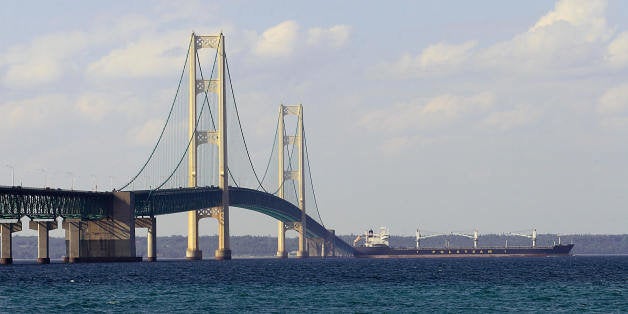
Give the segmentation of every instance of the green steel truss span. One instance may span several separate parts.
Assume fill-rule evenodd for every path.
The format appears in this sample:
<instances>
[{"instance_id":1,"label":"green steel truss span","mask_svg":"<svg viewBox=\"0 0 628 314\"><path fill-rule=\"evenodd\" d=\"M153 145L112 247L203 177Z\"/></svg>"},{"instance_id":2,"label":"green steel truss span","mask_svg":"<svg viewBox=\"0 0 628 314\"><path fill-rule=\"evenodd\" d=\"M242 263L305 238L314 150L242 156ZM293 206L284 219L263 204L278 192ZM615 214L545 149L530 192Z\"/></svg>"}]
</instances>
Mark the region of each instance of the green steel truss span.
<instances>
[{"instance_id":1,"label":"green steel truss span","mask_svg":"<svg viewBox=\"0 0 628 314\"><path fill-rule=\"evenodd\" d=\"M216 187L200 187L196 188L182 188L174 189L152 190L133 191L134 197L135 217L142 217L176 213L199 209L215 207L220 205L221 201L220 189Z\"/></svg>"},{"instance_id":2,"label":"green steel truss span","mask_svg":"<svg viewBox=\"0 0 628 314\"><path fill-rule=\"evenodd\" d=\"M32 219L54 219L58 217L82 219L85 220L96 220L111 216L112 193L103 192L77 191L54 189L47 188L45 189L14 187L4 187L0 186L0 219L19 219L26 216Z\"/></svg>"},{"instance_id":3,"label":"green steel truss span","mask_svg":"<svg viewBox=\"0 0 628 314\"><path fill-rule=\"evenodd\" d=\"M0 186L0 219L19 219L23 217L28 217L32 219L54 219L58 217L88 220L96 220L111 217L113 205L113 192L100 192L12 187ZM199 187L172 189L132 191L135 217L148 217L189 211L214 207L221 205L221 190L217 187ZM237 187L229 187L229 194L230 206L242 208L258 212L287 223L300 222L301 212L297 206L275 195L256 190ZM330 238L331 234L327 229L308 215L306 221L306 237ZM353 252L353 247L338 238L335 238L336 247L347 252Z\"/></svg>"}]
</instances>

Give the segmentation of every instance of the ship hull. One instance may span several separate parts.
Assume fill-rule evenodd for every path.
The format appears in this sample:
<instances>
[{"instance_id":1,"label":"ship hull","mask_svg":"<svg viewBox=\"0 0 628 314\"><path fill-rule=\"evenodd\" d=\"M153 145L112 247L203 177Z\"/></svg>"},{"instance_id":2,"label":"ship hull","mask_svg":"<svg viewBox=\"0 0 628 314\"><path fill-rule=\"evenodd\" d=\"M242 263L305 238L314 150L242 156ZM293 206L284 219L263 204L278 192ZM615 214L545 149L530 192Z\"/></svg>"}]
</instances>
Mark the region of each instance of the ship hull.
<instances>
[{"instance_id":1,"label":"ship hull","mask_svg":"<svg viewBox=\"0 0 628 314\"><path fill-rule=\"evenodd\" d=\"M514 247L510 248L500 247L472 248L404 248L378 247L355 247L355 256L362 258L454 258L477 257L536 257L559 256L568 256L574 244L567 245L557 245L550 247Z\"/></svg>"}]
</instances>

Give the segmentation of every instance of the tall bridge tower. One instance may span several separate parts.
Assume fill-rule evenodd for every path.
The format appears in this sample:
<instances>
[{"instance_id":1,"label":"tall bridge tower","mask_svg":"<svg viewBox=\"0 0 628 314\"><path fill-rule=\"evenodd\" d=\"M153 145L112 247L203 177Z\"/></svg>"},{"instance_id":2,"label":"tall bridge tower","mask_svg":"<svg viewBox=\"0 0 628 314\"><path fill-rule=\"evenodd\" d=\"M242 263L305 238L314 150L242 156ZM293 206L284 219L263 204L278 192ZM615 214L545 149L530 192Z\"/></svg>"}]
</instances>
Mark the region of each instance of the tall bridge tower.
<instances>
[{"instance_id":1,"label":"tall bridge tower","mask_svg":"<svg viewBox=\"0 0 628 314\"><path fill-rule=\"evenodd\" d=\"M301 209L301 220L290 225L280 221L278 223L278 246L277 257L283 258L287 257L287 253L285 249L285 230L292 229L296 230L299 234L297 257L304 258L308 256L305 232L306 228L305 192L304 165L304 140L303 117L303 106L300 104L295 106L288 106L280 105L279 111L278 140L278 181L278 196L285 199L286 180L292 180L297 181L298 185L297 195L299 208ZM296 145L298 150L298 168L296 171L292 170L286 170L284 155L285 149L289 145ZM294 115L298 118L297 125L297 135L285 135L285 115Z\"/></svg>"},{"instance_id":2,"label":"tall bridge tower","mask_svg":"<svg viewBox=\"0 0 628 314\"><path fill-rule=\"evenodd\" d=\"M203 144L213 144L218 146L218 164L219 180L218 185L221 190L221 205L207 210L193 210L188 213L188 247L186 251L186 258L192 260L202 259L202 253L198 245L198 221L202 218L210 217L218 219L218 235L219 239L218 248L215 252L216 259L231 260L231 253L229 241L229 204L227 152L227 130L225 68L225 47L223 34L208 36L195 35L193 32L189 52L189 131L190 145L188 153L188 187L196 187L198 182L197 147ZM197 94L211 92L218 94L218 125L216 130L197 130ZM197 49L212 48L217 49L217 80L209 80L197 79L196 73Z\"/></svg>"}]
</instances>

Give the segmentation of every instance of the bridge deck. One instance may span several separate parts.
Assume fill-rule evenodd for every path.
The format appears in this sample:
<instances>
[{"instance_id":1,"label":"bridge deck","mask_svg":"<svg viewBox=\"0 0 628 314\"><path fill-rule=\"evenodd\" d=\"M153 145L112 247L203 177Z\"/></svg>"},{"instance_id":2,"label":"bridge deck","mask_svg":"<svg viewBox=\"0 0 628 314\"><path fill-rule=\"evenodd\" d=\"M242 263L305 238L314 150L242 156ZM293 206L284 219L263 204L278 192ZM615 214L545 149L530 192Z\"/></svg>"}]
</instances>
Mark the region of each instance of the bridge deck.
<instances>
[{"instance_id":1,"label":"bridge deck","mask_svg":"<svg viewBox=\"0 0 628 314\"><path fill-rule=\"evenodd\" d=\"M88 220L97 220L112 216L113 192L102 192L14 187L0 186L0 219L19 219L23 217L28 217L32 219L54 219L58 217ZM131 191L134 201L135 217L154 216L215 207L221 204L221 190L217 187L200 187L196 188L182 188L176 189ZM275 195L251 189L236 187L229 187L230 206L252 210L267 215L284 222L300 222L301 212L297 206ZM331 233L323 226L307 215L306 220L307 229L306 236L327 239L332 237ZM337 237L333 236L336 247L347 252L353 252L353 247Z\"/></svg>"}]
</instances>

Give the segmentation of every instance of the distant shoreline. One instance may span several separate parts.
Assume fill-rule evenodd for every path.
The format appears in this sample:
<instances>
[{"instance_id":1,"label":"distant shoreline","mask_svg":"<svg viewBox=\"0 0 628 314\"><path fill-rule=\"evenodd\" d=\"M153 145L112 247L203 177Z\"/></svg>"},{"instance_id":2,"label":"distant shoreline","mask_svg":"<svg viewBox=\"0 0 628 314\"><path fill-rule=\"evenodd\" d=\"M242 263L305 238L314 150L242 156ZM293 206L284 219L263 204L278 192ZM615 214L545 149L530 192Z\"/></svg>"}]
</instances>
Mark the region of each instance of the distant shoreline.
<instances>
[{"instance_id":1,"label":"distant shoreline","mask_svg":"<svg viewBox=\"0 0 628 314\"><path fill-rule=\"evenodd\" d=\"M621 234L617 235L560 235L561 243L575 243L572 254L576 256L623 256L628 255L628 234ZM248 236L231 236L231 247L234 257L241 258L271 258L275 256L277 248L277 238L270 236ZM175 259L184 258L187 245L187 237L177 235L175 236L162 236L157 238L157 259ZM35 259L37 250L37 236L13 236L13 257L16 261L22 259L26 260ZM486 234L480 236L479 246L503 247L508 241L508 246L531 246L530 239L511 236ZM468 247L472 245L472 240L463 237L453 236L441 236L420 241L423 247L444 247L447 240L451 247ZM212 258L217 245L217 236L199 236L199 245L205 259ZM59 259L66 255L65 238L50 237L50 256L52 260ZM414 247L416 244L414 236L390 236L390 244L394 247ZM537 241L537 246L549 246L558 241L556 235L539 234ZM146 256L146 237L136 237L136 256ZM297 238L286 238L286 249L291 252L298 248ZM357 235L344 235L339 237L348 243L352 243Z\"/></svg>"}]
</instances>

